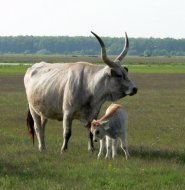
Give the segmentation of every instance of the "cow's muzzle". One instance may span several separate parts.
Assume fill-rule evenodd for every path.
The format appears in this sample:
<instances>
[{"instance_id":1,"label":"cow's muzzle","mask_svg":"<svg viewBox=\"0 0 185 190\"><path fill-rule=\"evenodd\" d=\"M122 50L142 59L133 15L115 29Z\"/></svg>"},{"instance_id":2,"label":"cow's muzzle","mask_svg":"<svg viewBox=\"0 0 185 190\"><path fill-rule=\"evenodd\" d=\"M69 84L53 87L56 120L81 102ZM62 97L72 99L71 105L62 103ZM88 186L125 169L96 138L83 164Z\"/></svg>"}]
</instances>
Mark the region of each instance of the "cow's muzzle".
<instances>
[{"instance_id":1,"label":"cow's muzzle","mask_svg":"<svg viewBox=\"0 0 185 190\"><path fill-rule=\"evenodd\" d=\"M136 94L138 90L138 88L137 87L133 87L132 92L131 91L130 96L132 96Z\"/></svg>"}]
</instances>

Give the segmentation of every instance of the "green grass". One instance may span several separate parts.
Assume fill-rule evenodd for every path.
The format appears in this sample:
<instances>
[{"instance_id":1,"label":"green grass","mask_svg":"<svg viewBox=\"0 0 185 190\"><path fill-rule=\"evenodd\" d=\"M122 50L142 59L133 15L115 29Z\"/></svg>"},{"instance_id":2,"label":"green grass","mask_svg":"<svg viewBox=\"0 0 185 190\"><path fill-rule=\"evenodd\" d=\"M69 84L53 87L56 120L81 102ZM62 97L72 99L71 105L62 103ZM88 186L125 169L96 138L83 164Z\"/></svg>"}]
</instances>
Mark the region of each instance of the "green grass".
<instances>
[{"instance_id":1,"label":"green grass","mask_svg":"<svg viewBox=\"0 0 185 190\"><path fill-rule=\"evenodd\" d=\"M152 64L154 65L128 65L129 71L132 73L185 73L185 65L183 64L166 65L156 65Z\"/></svg>"},{"instance_id":2,"label":"green grass","mask_svg":"<svg viewBox=\"0 0 185 190\"><path fill-rule=\"evenodd\" d=\"M128 69L129 69L129 73L177 73L181 74L185 73L185 64L177 64L175 65L127 65ZM3 66L1 64L0 69L0 75L18 75L23 74L25 73L27 68L31 66L30 65L26 65L10 66L7 65Z\"/></svg>"},{"instance_id":3,"label":"green grass","mask_svg":"<svg viewBox=\"0 0 185 190\"><path fill-rule=\"evenodd\" d=\"M31 55L27 54L23 55L6 54L4 55L0 55L0 63L4 63L6 65L0 65L0 75L15 75L24 74L26 70L30 65L35 63L38 62L44 61L52 63L69 63L73 62L84 61L96 64L102 64L102 60L98 57L83 56L65 55ZM130 74L131 73L185 73L185 57L145 57L131 56L127 56L124 60L124 65L128 66ZM14 63L19 65L8 65L8 63ZM111 59L114 60L115 56L110 56ZM25 65L25 63L27 64L29 65Z\"/></svg>"},{"instance_id":4,"label":"green grass","mask_svg":"<svg viewBox=\"0 0 185 190\"><path fill-rule=\"evenodd\" d=\"M0 75L8 75L6 74L11 75L18 75L23 74L25 73L27 68L31 66L30 65L28 66L29 65L24 66L26 65L17 65L13 66L3 65L4 66L0 65Z\"/></svg>"},{"instance_id":5,"label":"green grass","mask_svg":"<svg viewBox=\"0 0 185 190\"><path fill-rule=\"evenodd\" d=\"M34 63L44 61L54 63L59 62L68 63L82 61L90 62L95 63L102 63L102 61L100 57L100 55L95 56L91 56L85 55L87 56L75 55L59 55L61 54L55 55L48 55L28 54L0 54L0 63ZM176 56L171 57L159 56L152 57L134 56L126 56L124 59L124 63L127 64L133 64L133 65L137 64L141 65L156 64L185 64L185 58L184 56L180 56L174 57ZM113 60L117 57L115 56L111 56L110 54L109 58Z\"/></svg>"},{"instance_id":6,"label":"green grass","mask_svg":"<svg viewBox=\"0 0 185 190\"><path fill-rule=\"evenodd\" d=\"M95 144L96 149L94 153L87 152L87 140L86 131L77 120L73 122L73 132L69 144L69 150L64 154L60 155L60 150L62 142L62 123L49 120L46 131L46 141L47 151L44 153L38 153L37 142L32 147L32 141L28 135L25 120L27 103L23 85L23 72L25 68L23 66L21 71L8 67L7 72L0 72L0 179L0 189L5 190L13 189L43 190L41 189L83 190L92 189L100 190L104 189L111 190L118 190L129 189L134 190L147 189L172 190L177 189L181 190L185 189L185 180L184 176L185 166L185 132L184 128L185 118L185 87L185 74L173 73L154 74L145 72L144 74L134 71L135 67L130 69L132 78L138 86L139 90L137 95L131 97L127 97L117 102L123 104L129 115L128 139L129 149L131 156L131 160L125 160L123 153L119 149L119 154L116 160L97 160L98 147L98 143ZM107 103L103 106L100 114L104 114L105 108L111 103Z\"/></svg>"}]
</instances>

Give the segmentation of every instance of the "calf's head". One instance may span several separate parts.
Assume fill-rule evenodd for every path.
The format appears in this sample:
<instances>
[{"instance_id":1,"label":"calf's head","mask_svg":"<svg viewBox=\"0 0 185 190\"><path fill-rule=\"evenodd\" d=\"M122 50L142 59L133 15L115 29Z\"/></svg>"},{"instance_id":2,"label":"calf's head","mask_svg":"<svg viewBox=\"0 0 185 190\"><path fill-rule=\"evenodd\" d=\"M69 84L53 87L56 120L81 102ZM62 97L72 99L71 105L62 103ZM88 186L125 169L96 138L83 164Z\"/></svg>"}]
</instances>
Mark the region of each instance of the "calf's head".
<instances>
[{"instance_id":1,"label":"calf's head","mask_svg":"<svg viewBox=\"0 0 185 190\"><path fill-rule=\"evenodd\" d=\"M91 132L93 135L93 141L97 142L97 140L100 140L104 138L106 134L106 132L109 128L109 124L108 121L98 122L97 120L93 120L91 123Z\"/></svg>"},{"instance_id":2,"label":"calf's head","mask_svg":"<svg viewBox=\"0 0 185 190\"><path fill-rule=\"evenodd\" d=\"M99 41L101 48L101 53L102 59L108 66L105 70L105 74L106 82L105 84L108 90L107 92L109 92L110 100L114 101L128 95L132 96L132 95L136 94L138 90L134 83L129 79L128 74L128 69L125 67L121 66L121 62L128 52L129 44L128 38L126 32L125 35L125 45L122 52L121 53L114 61L111 60L107 57L106 50L103 40L96 34L92 32L91 32L97 39Z\"/></svg>"}]
</instances>

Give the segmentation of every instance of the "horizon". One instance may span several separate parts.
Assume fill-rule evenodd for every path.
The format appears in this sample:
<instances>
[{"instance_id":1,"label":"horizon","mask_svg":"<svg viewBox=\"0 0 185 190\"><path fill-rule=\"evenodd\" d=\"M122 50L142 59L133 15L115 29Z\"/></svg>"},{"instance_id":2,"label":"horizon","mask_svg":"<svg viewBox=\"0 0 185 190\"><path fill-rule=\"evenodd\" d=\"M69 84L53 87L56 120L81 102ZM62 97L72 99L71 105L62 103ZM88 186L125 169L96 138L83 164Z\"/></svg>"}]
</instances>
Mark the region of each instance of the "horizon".
<instances>
[{"instance_id":1,"label":"horizon","mask_svg":"<svg viewBox=\"0 0 185 190\"><path fill-rule=\"evenodd\" d=\"M16 37L14 38L19 37L67 37L71 38L80 37L88 38L92 38L94 37L92 34L88 36L82 36L78 35L74 36L65 35L61 36L63 35L0 35L0 39L2 37ZM162 39L160 40L167 39L182 40L184 40L185 38L184 36L184 38L180 38L166 37L136 37L128 36L129 39ZM102 38L121 38L125 39L125 36L124 35L120 37L118 36L102 36L98 35Z\"/></svg>"}]
</instances>

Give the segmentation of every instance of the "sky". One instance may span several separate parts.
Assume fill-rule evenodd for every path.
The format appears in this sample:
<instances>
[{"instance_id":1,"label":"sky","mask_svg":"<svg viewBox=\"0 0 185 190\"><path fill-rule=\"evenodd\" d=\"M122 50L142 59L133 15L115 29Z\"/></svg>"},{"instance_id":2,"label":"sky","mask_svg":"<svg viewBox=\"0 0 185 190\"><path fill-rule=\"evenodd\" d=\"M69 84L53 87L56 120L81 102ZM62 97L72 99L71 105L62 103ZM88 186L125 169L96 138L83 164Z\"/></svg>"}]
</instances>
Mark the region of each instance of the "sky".
<instances>
[{"instance_id":1,"label":"sky","mask_svg":"<svg viewBox=\"0 0 185 190\"><path fill-rule=\"evenodd\" d=\"M91 36L90 31L93 31L101 36L120 37L124 36L124 32L127 32L129 37L145 37L164 38L168 37L180 39L185 37L185 0L0 0L0 36L13 36L22 35L45 36Z\"/></svg>"}]
</instances>

